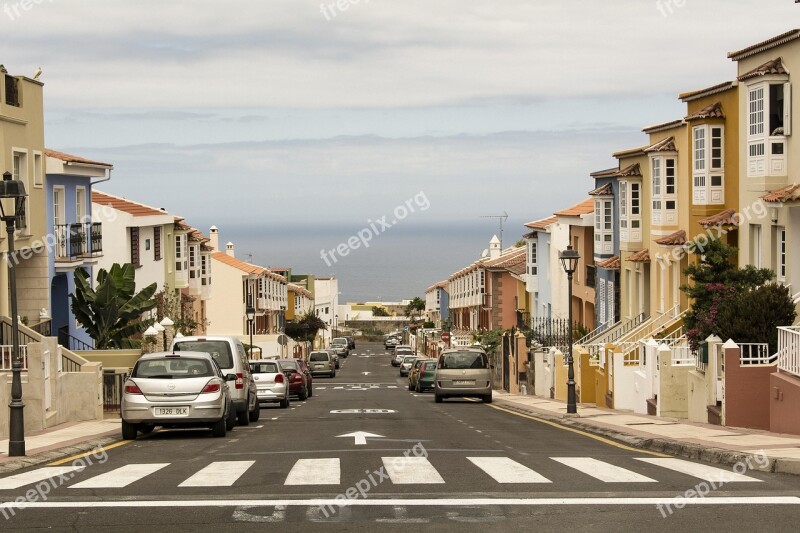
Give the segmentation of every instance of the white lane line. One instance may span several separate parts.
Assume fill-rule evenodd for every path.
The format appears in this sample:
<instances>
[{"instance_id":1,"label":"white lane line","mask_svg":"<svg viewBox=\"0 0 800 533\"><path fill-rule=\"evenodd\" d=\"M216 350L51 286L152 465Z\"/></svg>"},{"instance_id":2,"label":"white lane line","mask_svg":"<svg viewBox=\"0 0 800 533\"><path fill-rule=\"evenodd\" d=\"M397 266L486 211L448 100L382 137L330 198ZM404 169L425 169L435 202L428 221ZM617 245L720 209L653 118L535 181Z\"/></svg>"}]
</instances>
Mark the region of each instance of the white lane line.
<instances>
[{"instance_id":1,"label":"white lane line","mask_svg":"<svg viewBox=\"0 0 800 533\"><path fill-rule=\"evenodd\" d=\"M382 457L382 461L391 480L394 484L438 484L445 483L439 473L427 459L423 457Z\"/></svg>"},{"instance_id":2,"label":"white lane line","mask_svg":"<svg viewBox=\"0 0 800 533\"><path fill-rule=\"evenodd\" d=\"M672 458L636 458L637 460L675 471L712 482L762 482L762 480L736 473L732 471L700 464L684 460Z\"/></svg>"},{"instance_id":3,"label":"white lane line","mask_svg":"<svg viewBox=\"0 0 800 533\"><path fill-rule=\"evenodd\" d=\"M310 499L254 500L168 500L84 501L8 502L0 504L0 509L44 509L77 508L81 509L96 508L144 508L247 507L262 507L267 508L280 506L305 507L337 506L350 507L392 507L397 505L420 507L458 507L493 506L525 506L529 507L558 505L567 506L647 506L675 504L675 496L668 497L610 498L595 497L587 498L467 498L373 499L338 499L330 498ZM743 496L745 497L722 497L684 498L681 502L686 505L711 506L732 505L746 507L758 506L789 505L800 506L800 497L792 496L757 497Z\"/></svg>"},{"instance_id":4,"label":"white lane line","mask_svg":"<svg viewBox=\"0 0 800 533\"><path fill-rule=\"evenodd\" d=\"M70 489L81 488L122 488L151 474L169 465L171 463L153 463L151 464L130 464L91 478L87 480L69 487Z\"/></svg>"},{"instance_id":5,"label":"white lane line","mask_svg":"<svg viewBox=\"0 0 800 533\"><path fill-rule=\"evenodd\" d=\"M468 457L466 458L490 476L500 483L551 483L551 481L538 473L519 463L509 458L503 457Z\"/></svg>"},{"instance_id":6,"label":"white lane line","mask_svg":"<svg viewBox=\"0 0 800 533\"><path fill-rule=\"evenodd\" d=\"M612 483L649 482L657 482L657 481L629 470L593 458L585 457L550 457L554 460L604 482Z\"/></svg>"},{"instance_id":7,"label":"white lane line","mask_svg":"<svg viewBox=\"0 0 800 533\"><path fill-rule=\"evenodd\" d=\"M341 471L339 458L323 458L321 459L300 459L295 463L285 481L284 485L336 485L340 484Z\"/></svg>"},{"instance_id":8,"label":"white lane line","mask_svg":"<svg viewBox=\"0 0 800 533\"><path fill-rule=\"evenodd\" d=\"M74 466L67 466L63 467L45 467L0 479L0 490L16 489L17 488L51 478L57 478L60 476L80 469L80 467Z\"/></svg>"},{"instance_id":9,"label":"white lane line","mask_svg":"<svg viewBox=\"0 0 800 533\"><path fill-rule=\"evenodd\" d=\"M179 487L228 487L233 485L256 461L219 461L210 464L179 484Z\"/></svg>"},{"instance_id":10,"label":"white lane line","mask_svg":"<svg viewBox=\"0 0 800 533\"><path fill-rule=\"evenodd\" d=\"M387 388L392 389L396 389L399 387L397 386L391 385L393 386L387 386Z\"/></svg>"}]
</instances>

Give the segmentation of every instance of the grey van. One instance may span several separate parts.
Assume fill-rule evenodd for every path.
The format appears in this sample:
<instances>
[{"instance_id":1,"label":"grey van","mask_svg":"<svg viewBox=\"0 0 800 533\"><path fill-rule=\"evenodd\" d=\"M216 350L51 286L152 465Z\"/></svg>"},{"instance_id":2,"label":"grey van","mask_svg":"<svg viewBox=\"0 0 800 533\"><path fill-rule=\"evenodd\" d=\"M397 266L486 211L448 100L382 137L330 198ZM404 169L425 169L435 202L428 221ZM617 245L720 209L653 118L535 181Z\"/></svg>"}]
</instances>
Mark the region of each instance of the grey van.
<instances>
[{"instance_id":1,"label":"grey van","mask_svg":"<svg viewBox=\"0 0 800 533\"><path fill-rule=\"evenodd\" d=\"M246 425L259 419L260 409L255 381L254 381L243 344L237 337L231 336L188 336L175 339L172 347L175 352L188 351L209 353L221 369L223 374L235 374L236 378L234 383L229 387L232 401L239 425Z\"/></svg>"},{"instance_id":2,"label":"grey van","mask_svg":"<svg viewBox=\"0 0 800 533\"><path fill-rule=\"evenodd\" d=\"M482 399L484 403L492 403L492 375L488 357L484 351L473 348L456 348L443 351L439 358L434 378L434 386L435 402L440 403L447 397L477 397Z\"/></svg>"}]
</instances>

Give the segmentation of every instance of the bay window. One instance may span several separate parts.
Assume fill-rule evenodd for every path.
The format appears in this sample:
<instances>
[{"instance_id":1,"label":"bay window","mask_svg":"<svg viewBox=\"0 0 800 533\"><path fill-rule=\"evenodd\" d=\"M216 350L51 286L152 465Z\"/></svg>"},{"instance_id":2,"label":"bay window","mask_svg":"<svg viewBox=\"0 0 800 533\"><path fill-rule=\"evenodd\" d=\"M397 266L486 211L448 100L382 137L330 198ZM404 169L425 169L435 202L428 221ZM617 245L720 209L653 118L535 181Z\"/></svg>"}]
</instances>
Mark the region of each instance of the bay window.
<instances>
[{"instance_id":1,"label":"bay window","mask_svg":"<svg viewBox=\"0 0 800 533\"><path fill-rule=\"evenodd\" d=\"M711 125L702 125L693 128L693 154L694 158L692 199L695 205L712 205L724 203L724 175L723 126Z\"/></svg>"}]
</instances>

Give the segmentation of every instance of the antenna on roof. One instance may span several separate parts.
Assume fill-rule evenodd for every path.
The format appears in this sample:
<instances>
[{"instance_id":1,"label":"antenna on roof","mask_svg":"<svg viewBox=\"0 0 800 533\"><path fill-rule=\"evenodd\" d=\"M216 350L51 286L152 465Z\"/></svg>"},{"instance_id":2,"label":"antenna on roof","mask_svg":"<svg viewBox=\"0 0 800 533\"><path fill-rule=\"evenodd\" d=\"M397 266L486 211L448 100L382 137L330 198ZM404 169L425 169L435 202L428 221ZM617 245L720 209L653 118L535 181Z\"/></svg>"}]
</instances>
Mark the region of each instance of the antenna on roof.
<instances>
[{"instance_id":1,"label":"antenna on roof","mask_svg":"<svg viewBox=\"0 0 800 533\"><path fill-rule=\"evenodd\" d=\"M503 215L495 215L481 216L478 218L494 218L499 219L500 233L499 240L500 238L500 250L503 251L503 223L508 219L508 215L505 210Z\"/></svg>"}]
</instances>

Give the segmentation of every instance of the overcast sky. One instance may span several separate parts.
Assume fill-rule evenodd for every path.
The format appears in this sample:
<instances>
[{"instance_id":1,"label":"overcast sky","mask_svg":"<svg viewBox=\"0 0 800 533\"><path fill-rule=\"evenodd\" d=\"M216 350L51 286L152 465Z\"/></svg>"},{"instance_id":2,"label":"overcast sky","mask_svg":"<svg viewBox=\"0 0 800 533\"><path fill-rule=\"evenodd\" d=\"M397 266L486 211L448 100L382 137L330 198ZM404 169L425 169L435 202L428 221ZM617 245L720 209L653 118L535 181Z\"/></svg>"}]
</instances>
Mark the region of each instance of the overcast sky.
<instances>
[{"instance_id":1,"label":"overcast sky","mask_svg":"<svg viewBox=\"0 0 800 533\"><path fill-rule=\"evenodd\" d=\"M646 142L641 127L685 115L678 93L733 79L736 67L725 54L796 27L800 8L791 0L685 0L680 8L665 0L340 0L346 11L317 0L90 0L30 0L27 11L18 0L7 1L0 16L0 60L12 74L31 74L41 65L45 89L47 147L114 163L113 180L102 189L170 210L203 229L209 224L343 224L356 230L423 190L431 202L430 210L417 214L419 222L456 222L507 211L515 223L541 217L585 198L592 185L589 173L615 164L610 152Z\"/></svg>"}]
</instances>

